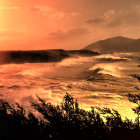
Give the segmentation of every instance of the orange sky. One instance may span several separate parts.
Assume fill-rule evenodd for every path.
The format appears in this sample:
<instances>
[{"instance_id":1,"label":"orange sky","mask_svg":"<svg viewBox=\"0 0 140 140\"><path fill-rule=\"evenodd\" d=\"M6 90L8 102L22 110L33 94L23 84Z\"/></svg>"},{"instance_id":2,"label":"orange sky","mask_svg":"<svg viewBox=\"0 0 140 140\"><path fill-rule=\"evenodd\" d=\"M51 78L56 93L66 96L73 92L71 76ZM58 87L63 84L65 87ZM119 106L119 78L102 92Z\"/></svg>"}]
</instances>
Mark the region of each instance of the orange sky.
<instances>
[{"instance_id":1,"label":"orange sky","mask_svg":"<svg viewBox=\"0 0 140 140\"><path fill-rule=\"evenodd\" d=\"M140 1L138 0L103 0L0 0L0 50L10 50L44 49L52 49L56 48L71 49L78 49L83 47L93 42L98 40L103 39L114 36L122 35L127 37L138 38L140 37Z\"/></svg>"}]
</instances>

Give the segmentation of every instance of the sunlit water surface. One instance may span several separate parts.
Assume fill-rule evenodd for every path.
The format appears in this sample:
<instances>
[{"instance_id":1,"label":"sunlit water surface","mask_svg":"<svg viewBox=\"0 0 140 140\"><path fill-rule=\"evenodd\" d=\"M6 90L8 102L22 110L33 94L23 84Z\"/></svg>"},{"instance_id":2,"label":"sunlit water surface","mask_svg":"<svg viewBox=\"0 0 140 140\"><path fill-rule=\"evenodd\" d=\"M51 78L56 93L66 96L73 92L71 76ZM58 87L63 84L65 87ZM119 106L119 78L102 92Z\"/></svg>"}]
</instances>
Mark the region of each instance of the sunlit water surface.
<instances>
[{"instance_id":1,"label":"sunlit water surface","mask_svg":"<svg viewBox=\"0 0 140 140\"><path fill-rule=\"evenodd\" d=\"M61 103L62 99L66 92L71 94L75 98L79 101L80 107L88 110L92 107L107 107L115 109L119 111L123 117L127 117L132 119L135 117L132 113L131 109L134 105L128 101L126 96L129 92L133 94L138 93L137 89L135 87L140 85L138 81L130 76L133 74L140 74L140 68L139 66L140 62L139 58L139 54L134 54L127 53L123 54L117 54L103 55L91 57L79 57L69 58L57 63L36 63L16 64L0 65L0 98L4 99L12 104L16 102L30 110L30 102L35 101L37 99L36 95L46 100L46 102L50 102L56 105Z\"/></svg>"}]
</instances>

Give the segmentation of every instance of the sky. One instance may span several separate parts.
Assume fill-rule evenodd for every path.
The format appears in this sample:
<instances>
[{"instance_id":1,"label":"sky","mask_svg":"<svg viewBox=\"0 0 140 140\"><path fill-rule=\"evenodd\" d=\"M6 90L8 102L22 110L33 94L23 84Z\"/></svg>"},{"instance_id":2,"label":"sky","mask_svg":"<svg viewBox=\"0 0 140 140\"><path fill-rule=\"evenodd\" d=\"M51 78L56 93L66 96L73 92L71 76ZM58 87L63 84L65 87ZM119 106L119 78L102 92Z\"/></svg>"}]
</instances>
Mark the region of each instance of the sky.
<instances>
[{"instance_id":1,"label":"sky","mask_svg":"<svg viewBox=\"0 0 140 140\"><path fill-rule=\"evenodd\" d=\"M140 0L0 0L0 50L28 50L51 49L80 49L96 41L116 36L123 36L133 38L140 38Z\"/></svg>"}]
</instances>

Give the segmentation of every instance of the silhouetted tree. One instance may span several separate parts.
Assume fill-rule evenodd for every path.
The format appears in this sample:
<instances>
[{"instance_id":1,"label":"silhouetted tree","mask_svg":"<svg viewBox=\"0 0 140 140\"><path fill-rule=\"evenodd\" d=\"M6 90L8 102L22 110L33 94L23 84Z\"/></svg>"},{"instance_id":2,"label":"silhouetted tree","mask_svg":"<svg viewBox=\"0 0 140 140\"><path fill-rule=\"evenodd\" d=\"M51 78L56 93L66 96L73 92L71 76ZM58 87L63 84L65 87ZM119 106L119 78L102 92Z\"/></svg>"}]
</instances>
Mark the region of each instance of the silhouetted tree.
<instances>
[{"instance_id":1,"label":"silhouetted tree","mask_svg":"<svg viewBox=\"0 0 140 140\"><path fill-rule=\"evenodd\" d=\"M130 102L134 103L135 105L136 103L136 107L134 108L131 109L133 110L136 115L137 113L137 117L135 121L136 121L137 127L138 129L140 126L140 93L136 94L128 94L127 96ZM132 74L134 75L130 75L134 78L136 78L140 83L140 76L135 74ZM138 86L135 87L139 92L140 90Z\"/></svg>"},{"instance_id":2,"label":"silhouetted tree","mask_svg":"<svg viewBox=\"0 0 140 140\"><path fill-rule=\"evenodd\" d=\"M35 102L31 103L34 109L39 112L42 116L42 120L38 120L34 115L34 114L30 112L26 112L23 107L18 104L14 105L10 105L6 102L2 100L0 102L0 139L4 140L19 139L23 140L27 139L32 140L30 139L39 140L70 140L74 139L87 140L107 140L105 139L112 140L123 140L125 139L130 140L132 139L139 140L140 136L139 122L135 123L128 119L122 120L122 118L118 111L112 109L112 110L108 108L98 109L93 108L89 111L79 108L78 102L70 94L66 93L61 104L56 106L55 106L50 103L46 103L44 100L37 96L39 102ZM129 100L139 105L139 100L140 96L139 94L135 95L129 94ZM134 111L140 109L136 107ZM106 121L103 121L103 117L105 117ZM139 110L135 112L139 114Z\"/></svg>"},{"instance_id":3,"label":"silhouetted tree","mask_svg":"<svg viewBox=\"0 0 140 140\"><path fill-rule=\"evenodd\" d=\"M136 115L137 113L136 123L137 121L137 126L139 129L140 123L140 94L128 94L128 97L129 101L134 103L138 106L134 108L131 109L133 110Z\"/></svg>"}]
</instances>

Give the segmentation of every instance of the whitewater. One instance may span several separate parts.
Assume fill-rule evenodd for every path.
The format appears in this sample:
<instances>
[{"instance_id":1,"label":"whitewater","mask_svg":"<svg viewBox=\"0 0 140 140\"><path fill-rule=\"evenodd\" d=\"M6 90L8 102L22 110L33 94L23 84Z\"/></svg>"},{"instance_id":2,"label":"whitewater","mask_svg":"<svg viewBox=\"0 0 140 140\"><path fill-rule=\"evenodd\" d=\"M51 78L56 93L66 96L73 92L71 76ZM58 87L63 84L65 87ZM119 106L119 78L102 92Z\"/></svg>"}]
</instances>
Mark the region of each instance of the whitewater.
<instances>
[{"instance_id":1,"label":"whitewater","mask_svg":"<svg viewBox=\"0 0 140 140\"><path fill-rule=\"evenodd\" d=\"M100 107L100 108L107 107L118 110L123 117L133 118L132 112L131 108L135 105L129 102L126 95L130 93L134 94L139 93L135 87L140 85L137 79L134 78L130 75L135 74L140 75L140 59L139 54L135 53L116 53L114 54L108 54L96 56L88 57L75 56L75 57L65 59L60 62L50 63L35 63L13 64L6 64L0 65L0 97L5 100L12 104L18 103L28 110L32 110L29 103L37 100L36 94L37 95L46 101L56 105L61 103L64 95L67 93L71 94L74 98L78 100L80 107L89 110L93 107L97 108Z\"/></svg>"}]
</instances>

